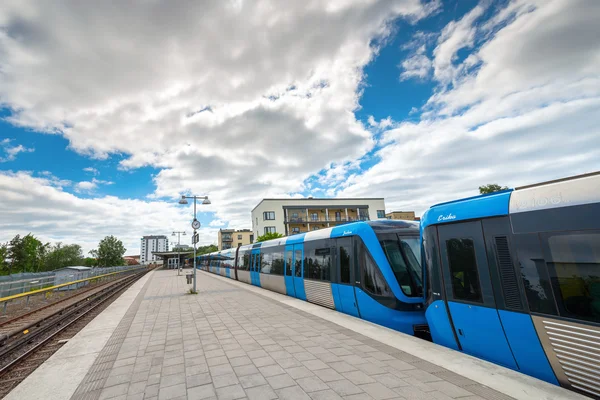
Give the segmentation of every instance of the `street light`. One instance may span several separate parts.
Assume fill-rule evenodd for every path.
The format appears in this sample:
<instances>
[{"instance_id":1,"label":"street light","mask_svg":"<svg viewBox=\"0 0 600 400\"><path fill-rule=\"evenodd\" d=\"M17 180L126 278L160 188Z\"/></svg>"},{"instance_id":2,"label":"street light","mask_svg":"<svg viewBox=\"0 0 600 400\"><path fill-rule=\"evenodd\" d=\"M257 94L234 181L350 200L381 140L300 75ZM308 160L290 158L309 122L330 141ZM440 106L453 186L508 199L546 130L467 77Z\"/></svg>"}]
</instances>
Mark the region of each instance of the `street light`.
<instances>
[{"instance_id":1,"label":"street light","mask_svg":"<svg viewBox=\"0 0 600 400\"><path fill-rule=\"evenodd\" d=\"M178 276L180 273L180 235L186 236L186 232L184 231L173 231L172 236L175 236L177 233L178 239L178 243L177 256L178 254L177 262Z\"/></svg>"},{"instance_id":2,"label":"street light","mask_svg":"<svg viewBox=\"0 0 600 400\"><path fill-rule=\"evenodd\" d=\"M200 226L200 222L196 218L196 207L197 199L203 199L201 204L206 205L212 204L211 203L207 196L198 196L194 195L192 196L188 196L182 195L180 201L179 199L179 204L185 205L188 204L187 199L194 199L194 219L192 223L193 233L194 256L193 269L194 269L193 274L193 287L192 292L196 293L196 287L197 289L196 281L197 283L196 276L196 268L197 270L196 261L196 244L195 239L197 230Z\"/></svg>"}]
</instances>

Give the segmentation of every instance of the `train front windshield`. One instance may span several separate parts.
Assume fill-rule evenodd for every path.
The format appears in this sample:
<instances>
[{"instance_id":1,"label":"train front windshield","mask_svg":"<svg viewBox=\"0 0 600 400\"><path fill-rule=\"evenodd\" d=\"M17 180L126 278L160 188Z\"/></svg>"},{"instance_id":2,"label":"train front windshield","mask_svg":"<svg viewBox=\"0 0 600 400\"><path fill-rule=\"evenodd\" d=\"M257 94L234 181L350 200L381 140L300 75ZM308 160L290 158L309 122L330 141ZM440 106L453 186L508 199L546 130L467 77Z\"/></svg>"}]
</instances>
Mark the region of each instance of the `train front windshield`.
<instances>
[{"instance_id":1,"label":"train front windshield","mask_svg":"<svg viewBox=\"0 0 600 400\"><path fill-rule=\"evenodd\" d=\"M378 235L379 241L390 265L398 283L405 295L413 297L419 297L423 295L422 268L420 263L421 257L420 244L420 240L418 236L406 236L387 233Z\"/></svg>"}]
</instances>

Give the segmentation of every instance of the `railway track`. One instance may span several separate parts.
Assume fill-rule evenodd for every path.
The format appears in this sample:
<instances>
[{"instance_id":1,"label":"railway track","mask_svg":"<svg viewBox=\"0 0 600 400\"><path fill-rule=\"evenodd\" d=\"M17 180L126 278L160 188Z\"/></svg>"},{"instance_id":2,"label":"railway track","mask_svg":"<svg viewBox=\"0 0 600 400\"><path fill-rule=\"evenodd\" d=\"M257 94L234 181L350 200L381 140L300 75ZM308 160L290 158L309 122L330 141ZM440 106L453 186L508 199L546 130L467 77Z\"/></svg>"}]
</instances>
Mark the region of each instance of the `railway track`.
<instances>
[{"instance_id":1,"label":"railway track","mask_svg":"<svg viewBox=\"0 0 600 400\"><path fill-rule=\"evenodd\" d=\"M62 346L71 337L80 330L133 283L144 275L147 271L139 273L116 280L88 292L74 296L78 298L50 305L4 322L0 327L0 399L4 396Z\"/></svg>"}]
</instances>

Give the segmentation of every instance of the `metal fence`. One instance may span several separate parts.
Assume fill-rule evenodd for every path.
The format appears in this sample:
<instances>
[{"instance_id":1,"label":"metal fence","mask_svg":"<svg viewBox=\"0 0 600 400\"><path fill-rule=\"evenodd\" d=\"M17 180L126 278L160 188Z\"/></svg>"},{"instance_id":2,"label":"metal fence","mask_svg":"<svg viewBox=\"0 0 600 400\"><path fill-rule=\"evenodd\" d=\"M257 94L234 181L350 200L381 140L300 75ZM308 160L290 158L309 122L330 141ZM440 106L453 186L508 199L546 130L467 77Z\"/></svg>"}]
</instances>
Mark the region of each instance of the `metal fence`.
<instances>
[{"instance_id":1,"label":"metal fence","mask_svg":"<svg viewBox=\"0 0 600 400\"><path fill-rule=\"evenodd\" d=\"M6 297L48 287L55 285L57 280L56 272L61 270L56 271L33 273L21 273L4 276L0 276L0 298ZM82 279L92 278L95 276L124 271L133 270L142 267L141 265L134 265L130 266L121 266L113 267L93 268L90 270L78 272L79 271L73 271L67 275L69 281L76 281ZM63 280L59 283L65 283ZM65 278L64 274L61 278ZM76 287L73 284L73 289Z\"/></svg>"}]
</instances>

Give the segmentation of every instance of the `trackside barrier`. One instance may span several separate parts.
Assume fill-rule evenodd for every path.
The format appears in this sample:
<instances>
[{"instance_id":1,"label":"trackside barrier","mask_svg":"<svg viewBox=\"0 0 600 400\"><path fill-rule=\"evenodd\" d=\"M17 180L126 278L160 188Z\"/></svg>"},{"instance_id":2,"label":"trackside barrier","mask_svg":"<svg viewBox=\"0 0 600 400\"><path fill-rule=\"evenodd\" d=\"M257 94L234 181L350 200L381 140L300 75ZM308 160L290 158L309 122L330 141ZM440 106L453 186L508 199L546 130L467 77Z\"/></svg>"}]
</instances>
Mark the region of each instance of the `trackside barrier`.
<instances>
[{"instance_id":1,"label":"trackside barrier","mask_svg":"<svg viewBox=\"0 0 600 400\"><path fill-rule=\"evenodd\" d=\"M103 278L127 272L137 271L144 269L149 269L145 266L136 266L134 267L121 269L117 271L99 275L89 276L85 278L63 283L64 284L54 285L40 289L27 291L20 293L0 298L0 304L3 304L3 313L5 313L8 303L13 300L25 297L27 298L27 304L29 301L29 297L33 295L52 291L80 283ZM35 283L37 287L38 282L32 282L29 280L25 281L30 284ZM54 276L52 276L52 280L54 280Z\"/></svg>"}]
</instances>

